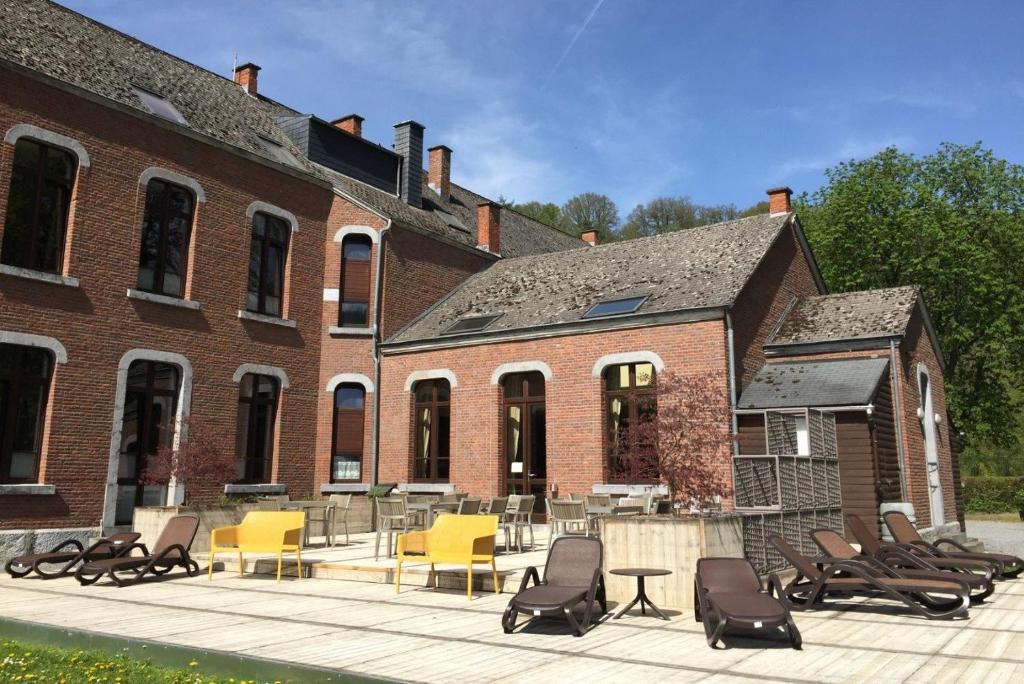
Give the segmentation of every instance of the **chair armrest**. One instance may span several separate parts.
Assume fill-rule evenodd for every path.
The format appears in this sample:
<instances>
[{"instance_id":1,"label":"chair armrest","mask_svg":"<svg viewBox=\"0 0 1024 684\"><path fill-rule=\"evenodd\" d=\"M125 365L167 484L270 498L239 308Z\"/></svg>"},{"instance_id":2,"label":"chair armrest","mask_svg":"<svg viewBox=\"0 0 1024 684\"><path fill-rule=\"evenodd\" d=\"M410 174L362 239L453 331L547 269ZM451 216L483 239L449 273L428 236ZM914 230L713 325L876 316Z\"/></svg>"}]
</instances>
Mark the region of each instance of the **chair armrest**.
<instances>
[{"instance_id":1,"label":"chair armrest","mask_svg":"<svg viewBox=\"0 0 1024 684\"><path fill-rule=\"evenodd\" d=\"M49 553L57 553L65 550L65 547L73 547L75 551L82 552L84 548L82 543L75 539L68 539L50 549ZM108 540L104 539L101 539L96 544L91 545L90 550L94 549L98 545Z\"/></svg>"},{"instance_id":2,"label":"chair armrest","mask_svg":"<svg viewBox=\"0 0 1024 684\"><path fill-rule=\"evenodd\" d=\"M292 545L297 546L301 544L302 536L305 527L301 527L285 530L282 535L282 545Z\"/></svg>"},{"instance_id":3,"label":"chair armrest","mask_svg":"<svg viewBox=\"0 0 1024 684\"><path fill-rule=\"evenodd\" d=\"M143 556L147 556L151 555L149 550L145 544L137 542L125 546L125 547L118 555L118 557L126 557L130 556L132 551L139 548L142 552Z\"/></svg>"},{"instance_id":4,"label":"chair armrest","mask_svg":"<svg viewBox=\"0 0 1024 684\"><path fill-rule=\"evenodd\" d=\"M216 546L220 544L232 546L238 545L238 533L241 528L241 524L235 526L216 528L211 531L211 547Z\"/></svg>"},{"instance_id":5,"label":"chair armrest","mask_svg":"<svg viewBox=\"0 0 1024 684\"><path fill-rule=\"evenodd\" d=\"M540 586L540 580L538 571L535 566L528 566L526 570L518 591L517 594L524 592L528 587L528 583L532 577L535 586Z\"/></svg>"},{"instance_id":6,"label":"chair armrest","mask_svg":"<svg viewBox=\"0 0 1024 684\"><path fill-rule=\"evenodd\" d=\"M936 570L937 568L926 561L927 557L918 556L903 549L894 547L893 548L883 549L879 552L878 559L888 565L894 565L898 567L907 567L928 570Z\"/></svg>"},{"instance_id":7,"label":"chair armrest","mask_svg":"<svg viewBox=\"0 0 1024 684\"><path fill-rule=\"evenodd\" d=\"M955 540L947 538L940 538L933 541L933 546L937 547L941 544L947 544L962 552L971 552L968 548L959 542Z\"/></svg>"},{"instance_id":8,"label":"chair armrest","mask_svg":"<svg viewBox=\"0 0 1024 684\"><path fill-rule=\"evenodd\" d=\"M398 535L397 540L397 554L400 556L408 552L419 553L427 553L429 545L429 531L413 531Z\"/></svg>"}]
</instances>

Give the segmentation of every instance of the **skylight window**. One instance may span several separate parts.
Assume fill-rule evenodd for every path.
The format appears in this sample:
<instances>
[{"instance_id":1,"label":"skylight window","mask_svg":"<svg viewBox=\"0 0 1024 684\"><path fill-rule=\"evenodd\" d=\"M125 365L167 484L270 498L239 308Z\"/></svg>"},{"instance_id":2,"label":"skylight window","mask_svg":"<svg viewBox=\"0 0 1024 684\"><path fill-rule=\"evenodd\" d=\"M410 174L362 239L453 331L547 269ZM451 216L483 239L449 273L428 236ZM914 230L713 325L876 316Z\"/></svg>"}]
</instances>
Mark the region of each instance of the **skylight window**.
<instances>
[{"instance_id":1,"label":"skylight window","mask_svg":"<svg viewBox=\"0 0 1024 684\"><path fill-rule=\"evenodd\" d=\"M136 86L132 88L142 102L151 113L166 120L185 125L189 124L175 108L170 102L161 96Z\"/></svg>"},{"instance_id":2,"label":"skylight window","mask_svg":"<svg viewBox=\"0 0 1024 684\"><path fill-rule=\"evenodd\" d=\"M460 319L440 334L445 335L481 331L494 321L499 318L502 314L489 315L468 317Z\"/></svg>"},{"instance_id":3,"label":"skylight window","mask_svg":"<svg viewBox=\"0 0 1024 684\"><path fill-rule=\"evenodd\" d=\"M633 313L645 302L648 296L635 297L603 301L596 304L585 313L581 318L594 318Z\"/></svg>"}]
</instances>

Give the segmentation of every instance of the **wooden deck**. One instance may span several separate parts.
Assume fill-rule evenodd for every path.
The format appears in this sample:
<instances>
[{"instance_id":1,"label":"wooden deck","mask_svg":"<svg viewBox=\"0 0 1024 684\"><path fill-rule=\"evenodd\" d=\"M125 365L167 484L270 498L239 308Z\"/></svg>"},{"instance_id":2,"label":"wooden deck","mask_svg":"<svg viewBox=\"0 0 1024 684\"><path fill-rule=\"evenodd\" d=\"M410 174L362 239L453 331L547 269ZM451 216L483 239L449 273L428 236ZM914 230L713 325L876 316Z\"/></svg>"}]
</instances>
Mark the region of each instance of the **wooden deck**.
<instances>
[{"instance_id":1,"label":"wooden deck","mask_svg":"<svg viewBox=\"0 0 1024 684\"><path fill-rule=\"evenodd\" d=\"M376 582L288 578L277 584L267 576L217 572L212 581L179 575L123 589L104 582L81 588L74 580L0 579L0 616L39 624L140 639L406 681L427 682L556 681L621 682L626 678L635 681L825 681L1024 682L1024 580L1002 582L987 604L972 609L968 620L933 622L910 616L894 606L849 601L843 607L795 614L804 639L804 651L792 651L782 639L772 642L727 636L727 648L713 651L706 646L701 626L688 614L674 613L669 623L632 613L621 620L606 619L581 639L570 636L563 621L541 620L505 636L498 621L509 597L480 591L468 602L463 591L410 587L397 596L392 586ZM504 565L522 565L525 556L507 556Z\"/></svg>"}]
</instances>

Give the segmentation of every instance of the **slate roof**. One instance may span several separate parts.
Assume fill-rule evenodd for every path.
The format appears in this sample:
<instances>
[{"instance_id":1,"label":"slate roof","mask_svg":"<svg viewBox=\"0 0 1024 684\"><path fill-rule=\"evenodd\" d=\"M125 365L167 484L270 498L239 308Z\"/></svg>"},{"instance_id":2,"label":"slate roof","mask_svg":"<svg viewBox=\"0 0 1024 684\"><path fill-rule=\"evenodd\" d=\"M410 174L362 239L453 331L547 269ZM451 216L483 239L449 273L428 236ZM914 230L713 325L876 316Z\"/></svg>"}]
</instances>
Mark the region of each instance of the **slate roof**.
<instances>
[{"instance_id":1,"label":"slate roof","mask_svg":"<svg viewBox=\"0 0 1024 684\"><path fill-rule=\"evenodd\" d=\"M761 409L807 407L862 406L871 403L888 368L889 360L884 358L856 359L797 363L769 363L762 367L751 382L742 392L737 406L741 409Z\"/></svg>"},{"instance_id":2,"label":"slate roof","mask_svg":"<svg viewBox=\"0 0 1024 684\"><path fill-rule=\"evenodd\" d=\"M321 181L329 182L398 222L416 230L437 234L458 243L476 247L476 204L485 198L453 184L451 202L441 202L439 195L427 189L424 171L424 205L422 209L307 160L278 126L274 117L297 111L264 96L252 97L234 82L47 0L0 1L0 59L57 79L146 114L151 114L133 89L137 86L166 98L187 122L189 129L278 164L284 164ZM581 246L583 241L509 210L503 210L501 222L501 255L513 257ZM261 142L260 136L287 149L287 156Z\"/></svg>"},{"instance_id":3,"label":"slate roof","mask_svg":"<svg viewBox=\"0 0 1024 684\"><path fill-rule=\"evenodd\" d=\"M583 313L600 300L648 296L634 315L730 306L792 214L757 216L646 238L527 257L502 260L468 280L452 294L390 339L389 343L433 339L462 317L487 314L503 314L480 334L558 324L579 322Z\"/></svg>"},{"instance_id":4,"label":"slate roof","mask_svg":"<svg viewBox=\"0 0 1024 684\"><path fill-rule=\"evenodd\" d=\"M766 346L803 344L904 335L910 320L913 310L919 299L919 291L916 285L800 298L766 342Z\"/></svg>"}]
</instances>

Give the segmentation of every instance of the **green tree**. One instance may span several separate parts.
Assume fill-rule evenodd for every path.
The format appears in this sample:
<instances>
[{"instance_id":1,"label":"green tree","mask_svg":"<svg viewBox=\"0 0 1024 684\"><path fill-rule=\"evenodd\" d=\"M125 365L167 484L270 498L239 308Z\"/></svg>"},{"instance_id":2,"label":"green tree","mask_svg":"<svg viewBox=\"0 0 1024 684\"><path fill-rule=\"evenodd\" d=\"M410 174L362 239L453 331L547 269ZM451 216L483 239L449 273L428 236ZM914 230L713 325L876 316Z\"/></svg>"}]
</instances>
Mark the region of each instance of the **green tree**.
<instances>
[{"instance_id":1,"label":"green tree","mask_svg":"<svg viewBox=\"0 0 1024 684\"><path fill-rule=\"evenodd\" d=\"M681 230L738 218L740 212L732 205L705 206L695 203L688 196L674 198L664 197L655 199L634 208L627 217L618 236L619 239L629 239L654 235Z\"/></svg>"},{"instance_id":2,"label":"green tree","mask_svg":"<svg viewBox=\"0 0 1024 684\"><path fill-rule=\"evenodd\" d=\"M815 193L798 198L799 214L831 291L839 291L919 284L939 335L947 363L946 376L947 403L958 425L966 434L968 451L987 445L1010 447L1016 439L1012 430L1021 413L1021 398L1010 391L1024 380L1024 211L1024 167L999 159L979 144L962 146L944 142L934 154L918 157L891 147L866 160L844 162L826 171L827 183Z\"/></svg>"},{"instance_id":3,"label":"green tree","mask_svg":"<svg viewBox=\"0 0 1024 684\"><path fill-rule=\"evenodd\" d=\"M566 223L559 206L553 203L543 203L535 201L532 201L521 204L511 204L512 209L533 219L550 226L565 232L571 232Z\"/></svg>"},{"instance_id":4,"label":"green tree","mask_svg":"<svg viewBox=\"0 0 1024 684\"><path fill-rule=\"evenodd\" d=\"M618 208L610 198L602 194L587 192L575 196L566 201L560 209L568 230L571 234L578 235L587 230L596 230L608 237L618 225L619 221Z\"/></svg>"},{"instance_id":5,"label":"green tree","mask_svg":"<svg viewBox=\"0 0 1024 684\"><path fill-rule=\"evenodd\" d=\"M769 213L770 209L769 201L763 200L747 208L740 212L740 217L743 218Z\"/></svg>"}]
</instances>

